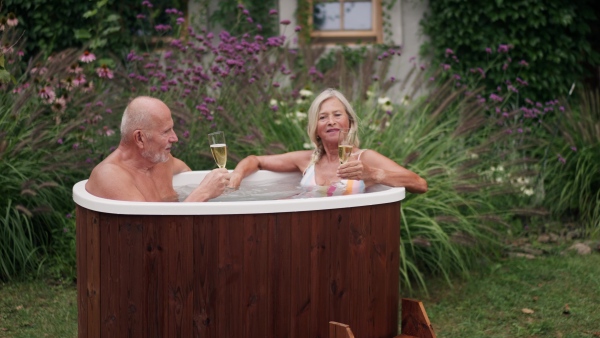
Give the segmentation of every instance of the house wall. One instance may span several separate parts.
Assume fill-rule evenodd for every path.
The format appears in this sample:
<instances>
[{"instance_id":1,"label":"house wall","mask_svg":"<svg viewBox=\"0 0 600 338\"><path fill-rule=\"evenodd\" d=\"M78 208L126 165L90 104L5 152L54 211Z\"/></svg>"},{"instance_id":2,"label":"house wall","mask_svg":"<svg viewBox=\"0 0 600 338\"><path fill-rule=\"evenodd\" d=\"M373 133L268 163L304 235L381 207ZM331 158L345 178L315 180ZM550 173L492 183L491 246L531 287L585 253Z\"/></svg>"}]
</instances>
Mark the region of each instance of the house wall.
<instances>
[{"instance_id":1,"label":"house wall","mask_svg":"<svg viewBox=\"0 0 600 338\"><path fill-rule=\"evenodd\" d=\"M419 23L428 7L429 0L396 0L391 10L391 36L385 36L386 32L384 30L384 39L386 43L391 41L395 46L402 47L403 54L401 58L395 58L390 68L389 76L393 76L402 81L415 64L418 68L422 65L427 66L427 60L421 60L419 56L419 48L426 39L421 32ZM285 35L291 47L297 46L296 33L293 29L298 25L295 14L298 0L278 0L279 20L286 19L292 21L288 26L280 25L280 34ZM202 12L203 0L190 0L188 7L190 18L189 22L196 28L203 27L213 31L218 31L220 27L207 27L206 22L200 23L199 16L194 14ZM394 86L387 96L394 101L400 102L405 95L410 94L413 88L409 85L404 90L400 90L400 86ZM209 11L213 11L218 8L218 0L210 0ZM409 61L414 57L413 62Z\"/></svg>"}]
</instances>

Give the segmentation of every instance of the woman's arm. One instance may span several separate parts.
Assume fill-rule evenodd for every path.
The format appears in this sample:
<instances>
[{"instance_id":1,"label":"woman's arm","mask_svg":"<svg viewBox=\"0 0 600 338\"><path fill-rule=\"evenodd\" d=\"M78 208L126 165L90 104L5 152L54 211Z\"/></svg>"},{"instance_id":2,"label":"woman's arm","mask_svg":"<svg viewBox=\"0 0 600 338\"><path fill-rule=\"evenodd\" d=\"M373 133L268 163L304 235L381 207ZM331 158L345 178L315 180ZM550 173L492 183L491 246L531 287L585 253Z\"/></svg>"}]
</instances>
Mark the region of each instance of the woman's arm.
<instances>
[{"instance_id":1,"label":"woman's arm","mask_svg":"<svg viewBox=\"0 0 600 338\"><path fill-rule=\"evenodd\" d=\"M308 151L296 151L283 154L259 156L251 155L240 161L234 170L231 177L229 187L238 188L243 179L258 170L268 170L276 172L287 172L302 171L309 164L312 151L306 150Z\"/></svg>"},{"instance_id":2,"label":"woman's arm","mask_svg":"<svg viewBox=\"0 0 600 338\"><path fill-rule=\"evenodd\" d=\"M344 164L340 165L337 172L338 176L344 179L364 180L367 187L376 184L381 184L396 187L405 187L408 192L415 193L425 193L428 189L427 182L417 174L399 165L395 162L381 154L373 150L365 150L359 161L350 161Z\"/></svg>"}]
</instances>

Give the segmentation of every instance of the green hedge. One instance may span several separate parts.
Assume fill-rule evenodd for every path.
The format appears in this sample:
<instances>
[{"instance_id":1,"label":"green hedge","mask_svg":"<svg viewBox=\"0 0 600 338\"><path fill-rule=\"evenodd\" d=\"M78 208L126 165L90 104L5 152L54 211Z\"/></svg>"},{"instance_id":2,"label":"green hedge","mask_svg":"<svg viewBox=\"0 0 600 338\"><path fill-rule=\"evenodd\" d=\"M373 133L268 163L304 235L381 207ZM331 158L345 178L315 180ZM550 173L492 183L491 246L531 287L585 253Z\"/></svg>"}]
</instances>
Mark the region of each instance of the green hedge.
<instances>
[{"instance_id":1,"label":"green hedge","mask_svg":"<svg viewBox=\"0 0 600 338\"><path fill-rule=\"evenodd\" d=\"M431 40L422 47L423 54L433 55L433 65L434 69L443 64L451 65L453 71L448 76L458 72L464 74L473 68L481 67L498 56L498 46L502 44L510 47L512 59L502 58L497 67L487 70L485 82L488 88L496 88L497 84L509 80L514 81L519 76L531 85L521 91L522 96L540 100L551 99L567 93L574 82L581 81L585 75L585 66L600 64L600 54L594 50L591 42L593 38L592 28L599 23L596 14L600 8L596 0L500 0L490 1L468 0L430 0L429 11L421 22L423 31ZM458 62L446 53L449 47L457 57ZM528 63L527 67L512 67L522 61ZM491 53L485 51L490 47Z\"/></svg>"}]
</instances>

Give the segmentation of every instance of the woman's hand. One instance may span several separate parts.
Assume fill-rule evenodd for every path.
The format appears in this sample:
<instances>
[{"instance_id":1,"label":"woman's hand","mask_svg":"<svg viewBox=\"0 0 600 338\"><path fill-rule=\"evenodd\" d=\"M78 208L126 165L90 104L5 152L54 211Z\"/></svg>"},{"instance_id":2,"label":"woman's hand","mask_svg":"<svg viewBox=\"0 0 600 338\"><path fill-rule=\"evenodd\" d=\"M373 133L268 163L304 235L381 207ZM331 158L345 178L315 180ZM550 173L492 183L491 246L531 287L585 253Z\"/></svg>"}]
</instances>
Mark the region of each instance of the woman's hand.
<instances>
[{"instance_id":1,"label":"woman's hand","mask_svg":"<svg viewBox=\"0 0 600 338\"><path fill-rule=\"evenodd\" d=\"M242 174L239 173L234 171L231 175L228 186L229 188L238 189L240 185L243 178Z\"/></svg>"},{"instance_id":2,"label":"woman's hand","mask_svg":"<svg viewBox=\"0 0 600 338\"><path fill-rule=\"evenodd\" d=\"M376 175L378 169L370 167L361 161L359 159L355 161L349 161L345 163L340 165L337 170L337 174L340 178L344 179L355 180L361 180L365 181L372 180Z\"/></svg>"}]
</instances>

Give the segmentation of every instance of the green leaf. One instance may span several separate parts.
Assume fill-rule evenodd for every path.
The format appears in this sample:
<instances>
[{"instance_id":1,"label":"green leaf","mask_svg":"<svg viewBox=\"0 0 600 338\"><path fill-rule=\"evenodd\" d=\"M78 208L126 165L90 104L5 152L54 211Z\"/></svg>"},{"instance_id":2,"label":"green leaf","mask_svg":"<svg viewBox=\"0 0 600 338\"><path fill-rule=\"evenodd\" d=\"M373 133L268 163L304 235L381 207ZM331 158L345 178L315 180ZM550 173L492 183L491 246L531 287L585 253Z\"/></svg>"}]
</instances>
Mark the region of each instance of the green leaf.
<instances>
[{"instance_id":1,"label":"green leaf","mask_svg":"<svg viewBox=\"0 0 600 338\"><path fill-rule=\"evenodd\" d=\"M108 16L105 20L107 22L111 22L118 21L120 18L120 16L116 14L112 14Z\"/></svg>"},{"instance_id":2,"label":"green leaf","mask_svg":"<svg viewBox=\"0 0 600 338\"><path fill-rule=\"evenodd\" d=\"M93 39L90 44L90 48L93 49L99 48L105 46L107 43L107 39L103 38L96 38L98 39Z\"/></svg>"},{"instance_id":3,"label":"green leaf","mask_svg":"<svg viewBox=\"0 0 600 338\"><path fill-rule=\"evenodd\" d=\"M119 26L113 26L105 29L101 34L103 36L109 35L110 34L121 30L121 27Z\"/></svg>"},{"instance_id":4,"label":"green leaf","mask_svg":"<svg viewBox=\"0 0 600 338\"><path fill-rule=\"evenodd\" d=\"M11 77L10 73L7 71L3 69L1 69L0 72L0 83L5 83L10 81Z\"/></svg>"},{"instance_id":5,"label":"green leaf","mask_svg":"<svg viewBox=\"0 0 600 338\"><path fill-rule=\"evenodd\" d=\"M86 40L92 38L92 36L88 29L74 29L75 38L79 40Z\"/></svg>"},{"instance_id":6,"label":"green leaf","mask_svg":"<svg viewBox=\"0 0 600 338\"><path fill-rule=\"evenodd\" d=\"M88 11L83 14L84 19L85 18L89 18L95 16L97 13L97 9L93 9L93 10Z\"/></svg>"},{"instance_id":7,"label":"green leaf","mask_svg":"<svg viewBox=\"0 0 600 338\"><path fill-rule=\"evenodd\" d=\"M97 3L97 8L99 9L105 6L108 2L108 0L102 0Z\"/></svg>"},{"instance_id":8,"label":"green leaf","mask_svg":"<svg viewBox=\"0 0 600 338\"><path fill-rule=\"evenodd\" d=\"M116 65L114 60L109 58L104 58L96 60L98 61L96 62L101 65L105 65L109 67L110 68L114 68Z\"/></svg>"},{"instance_id":9,"label":"green leaf","mask_svg":"<svg viewBox=\"0 0 600 338\"><path fill-rule=\"evenodd\" d=\"M0 67L3 68L5 67L5 62L4 55L2 54L0 54Z\"/></svg>"}]
</instances>

